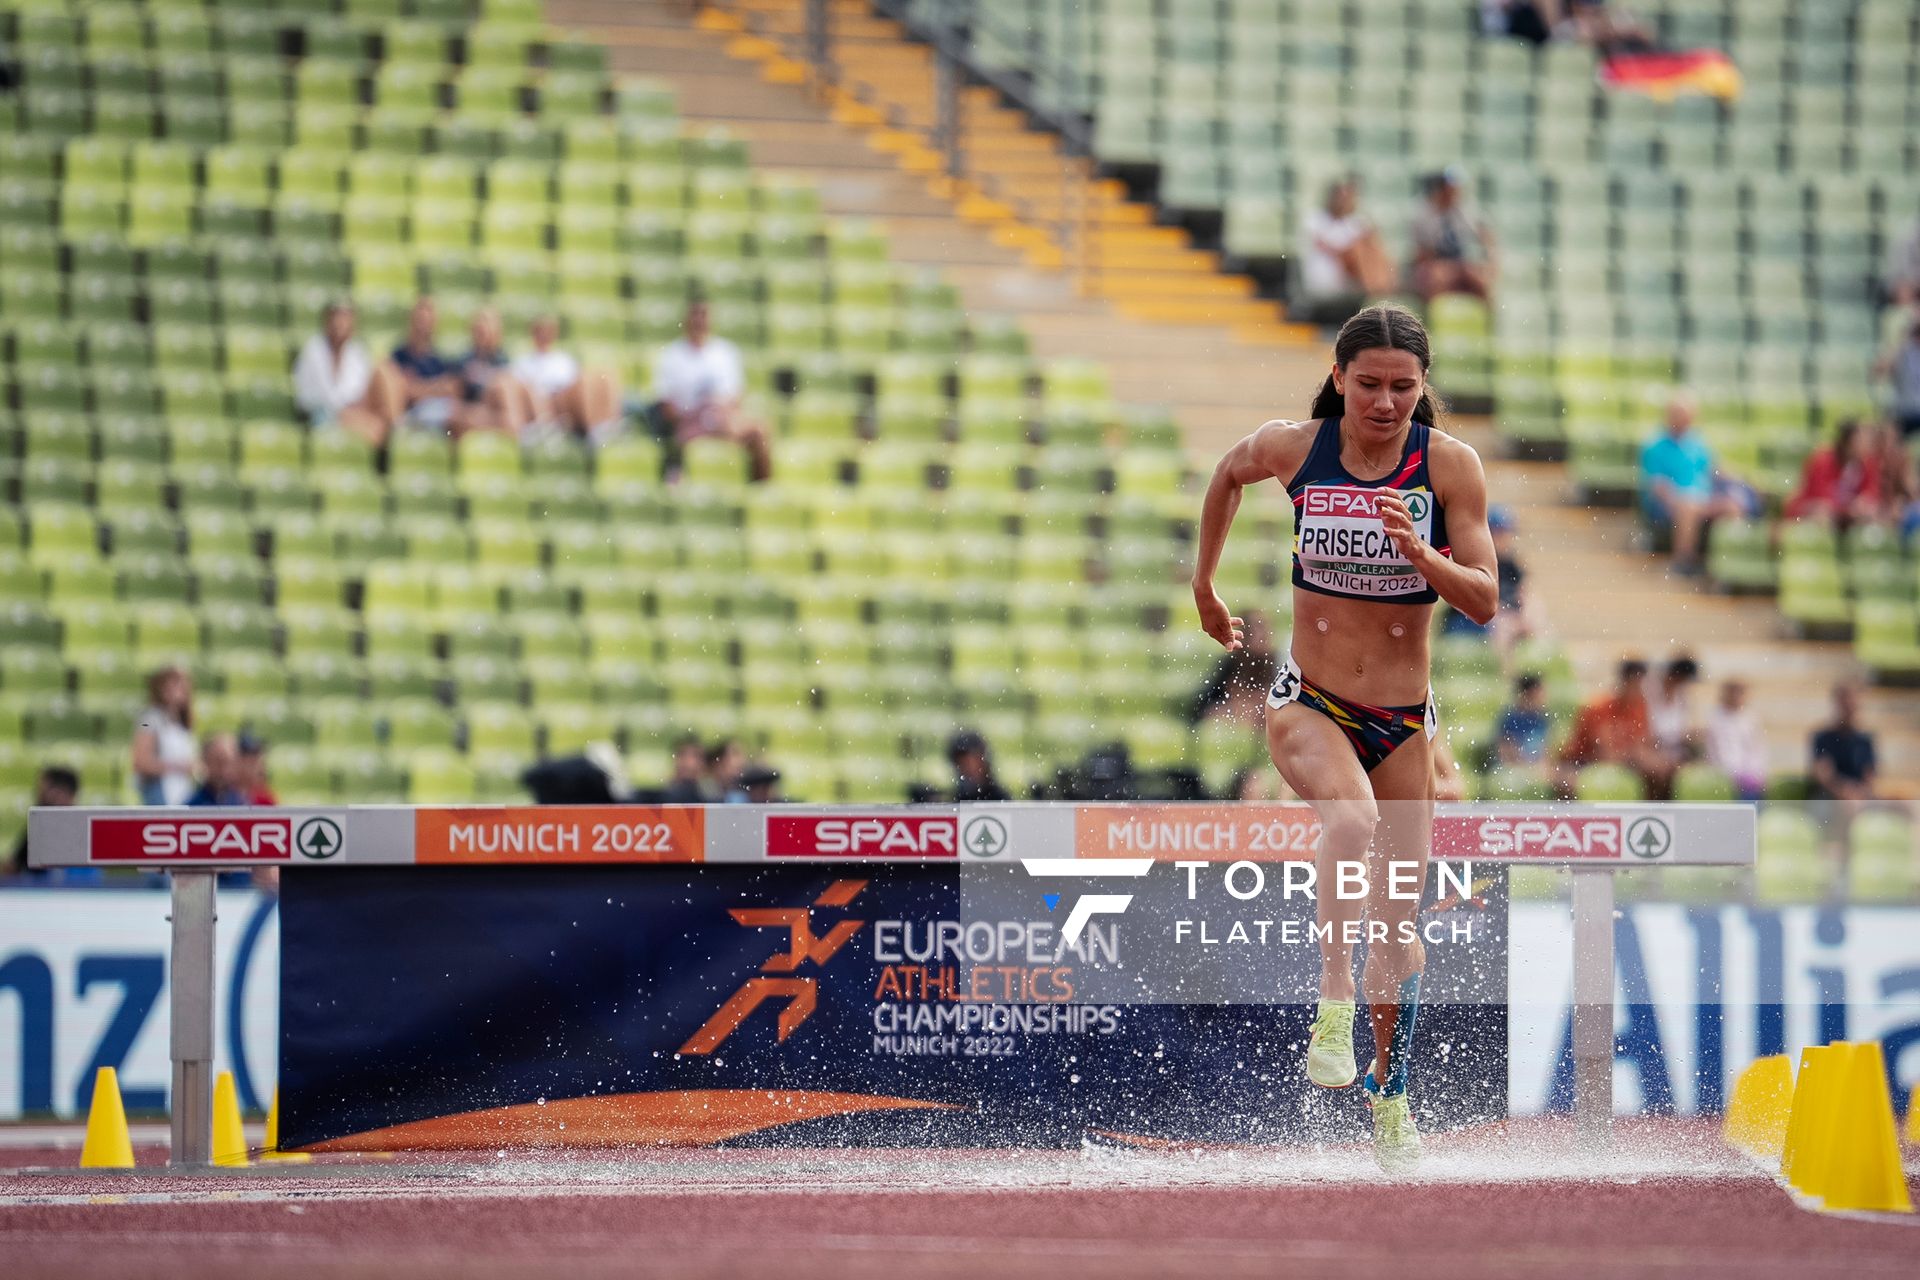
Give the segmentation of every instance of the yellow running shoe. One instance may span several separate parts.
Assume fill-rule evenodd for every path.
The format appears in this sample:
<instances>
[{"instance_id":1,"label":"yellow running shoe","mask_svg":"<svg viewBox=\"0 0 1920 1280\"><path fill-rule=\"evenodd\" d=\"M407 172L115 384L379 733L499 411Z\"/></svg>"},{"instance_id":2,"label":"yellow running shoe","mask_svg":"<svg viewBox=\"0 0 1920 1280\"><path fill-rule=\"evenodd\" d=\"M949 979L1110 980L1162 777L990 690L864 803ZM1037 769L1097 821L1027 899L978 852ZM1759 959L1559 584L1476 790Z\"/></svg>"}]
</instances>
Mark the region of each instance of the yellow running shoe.
<instances>
[{"instance_id":1,"label":"yellow running shoe","mask_svg":"<svg viewBox=\"0 0 1920 1280\"><path fill-rule=\"evenodd\" d=\"M1352 1047L1352 1037L1356 1006L1353 1001L1333 1001L1321 999L1312 1027L1306 1070L1309 1079L1318 1086L1330 1089L1344 1089L1354 1084L1358 1074Z\"/></svg>"},{"instance_id":2,"label":"yellow running shoe","mask_svg":"<svg viewBox=\"0 0 1920 1280\"><path fill-rule=\"evenodd\" d=\"M1374 1096L1371 1100L1374 1129L1374 1153L1377 1165L1388 1174L1397 1176L1413 1173L1422 1160L1422 1145L1420 1136L1411 1113L1408 1097L1404 1093L1389 1097Z\"/></svg>"}]
</instances>

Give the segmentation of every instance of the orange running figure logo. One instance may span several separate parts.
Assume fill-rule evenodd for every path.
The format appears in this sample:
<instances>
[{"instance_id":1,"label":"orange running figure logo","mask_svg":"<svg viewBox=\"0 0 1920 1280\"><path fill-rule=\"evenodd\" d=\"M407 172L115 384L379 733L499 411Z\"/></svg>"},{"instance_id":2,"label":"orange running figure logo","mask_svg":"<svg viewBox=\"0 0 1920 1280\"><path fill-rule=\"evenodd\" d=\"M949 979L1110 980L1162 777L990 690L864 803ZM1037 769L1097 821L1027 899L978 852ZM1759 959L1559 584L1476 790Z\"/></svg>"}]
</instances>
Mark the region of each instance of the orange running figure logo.
<instances>
[{"instance_id":1,"label":"orange running figure logo","mask_svg":"<svg viewBox=\"0 0 1920 1280\"><path fill-rule=\"evenodd\" d=\"M761 974L792 974L806 963L823 966L865 925L861 920L841 920L821 938L813 932L812 907L846 907L866 886L866 880L836 880L807 907L736 908L728 912L738 924L752 928L785 927L788 931L788 950L771 955L761 966ZM756 976L748 979L678 1050L683 1054L709 1054L724 1042L762 1003L784 1000L778 1018L777 1040L782 1043L812 1015L818 1003L818 978Z\"/></svg>"}]
</instances>

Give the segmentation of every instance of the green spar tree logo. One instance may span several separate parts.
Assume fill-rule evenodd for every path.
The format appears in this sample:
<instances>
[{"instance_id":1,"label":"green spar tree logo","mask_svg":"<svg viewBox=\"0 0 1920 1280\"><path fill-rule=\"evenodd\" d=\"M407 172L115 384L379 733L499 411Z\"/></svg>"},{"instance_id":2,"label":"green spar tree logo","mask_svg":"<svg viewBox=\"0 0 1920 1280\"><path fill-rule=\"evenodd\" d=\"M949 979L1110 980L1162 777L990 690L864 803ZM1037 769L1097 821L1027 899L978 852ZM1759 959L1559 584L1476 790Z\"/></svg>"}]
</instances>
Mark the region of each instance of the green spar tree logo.
<instances>
[{"instance_id":1,"label":"green spar tree logo","mask_svg":"<svg viewBox=\"0 0 1920 1280\"><path fill-rule=\"evenodd\" d=\"M1427 517L1429 501L1427 496L1424 492L1416 491L1410 491L1402 494L1410 519L1417 524Z\"/></svg>"},{"instance_id":2,"label":"green spar tree logo","mask_svg":"<svg viewBox=\"0 0 1920 1280\"><path fill-rule=\"evenodd\" d=\"M315 816L303 820L295 827L294 848L304 857L314 860L326 860L338 854L343 846L343 837L339 825L330 818Z\"/></svg>"},{"instance_id":3,"label":"green spar tree logo","mask_svg":"<svg viewBox=\"0 0 1920 1280\"><path fill-rule=\"evenodd\" d=\"M965 824L962 831L962 846L969 855L984 859L997 856L1006 850L1008 843L1008 835L1005 826L997 819L983 815L970 818Z\"/></svg>"},{"instance_id":4,"label":"green spar tree logo","mask_svg":"<svg viewBox=\"0 0 1920 1280\"><path fill-rule=\"evenodd\" d=\"M1626 833L1627 850L1636 857L1646 860L1661 858L1669 851L1671 843L1671 832L1663 820L1652 817L1642 817L1630 824Z\"/></svg>"}]
</instances>

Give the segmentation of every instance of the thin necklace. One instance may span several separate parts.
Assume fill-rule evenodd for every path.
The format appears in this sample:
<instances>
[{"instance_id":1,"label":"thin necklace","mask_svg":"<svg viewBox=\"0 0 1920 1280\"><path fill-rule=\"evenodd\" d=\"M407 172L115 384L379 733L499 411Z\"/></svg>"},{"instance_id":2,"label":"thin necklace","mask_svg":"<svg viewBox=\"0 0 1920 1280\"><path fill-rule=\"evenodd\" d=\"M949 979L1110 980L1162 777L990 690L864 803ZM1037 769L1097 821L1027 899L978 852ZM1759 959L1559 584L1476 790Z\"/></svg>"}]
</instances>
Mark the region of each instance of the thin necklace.
<instances>
[{"instance_id":1,"label":"thin necklace","mask_svg":"<svg viewBox=\"0 0 1920 1280\"><path fill-rule=\"evenodd\" d=\"M1343 432L1342 441L1343 447L1352 447L1358 460L1369 469L1374 470L1391 467L1398 459L1397 451L1393 456L1393 461L1386 463L1379 463L1367 457L1358 442L1346 437Z\"/></svg>"}]
</instances>

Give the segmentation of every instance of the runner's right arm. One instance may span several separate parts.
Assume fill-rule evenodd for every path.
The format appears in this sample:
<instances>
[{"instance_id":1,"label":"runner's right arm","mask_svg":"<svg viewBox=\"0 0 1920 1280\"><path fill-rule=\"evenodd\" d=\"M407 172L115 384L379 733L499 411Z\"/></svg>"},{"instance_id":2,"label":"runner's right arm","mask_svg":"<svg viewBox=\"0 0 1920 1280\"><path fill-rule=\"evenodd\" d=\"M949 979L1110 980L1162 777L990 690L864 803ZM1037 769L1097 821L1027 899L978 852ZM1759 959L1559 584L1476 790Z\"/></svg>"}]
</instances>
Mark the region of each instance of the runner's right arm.
<instances>
[{"instance_id":1,"label":"runner's right arm","mask_svg":"<svg viewBox=\"0 0 1920 1280\"><path fill-rule=\"evenodd\" d=\"M1212 585L1228 532L1240 505L1242 488L1270 478L1283 478L1297 471L1311 445L1317 422L1296 423L1278 420L1267 423L1229 449L1217 466L1204 498L1192 586L1202 629L1231 652L1243 647L1243 620L1233 616Z\"/></svg>"}]
</instances>

